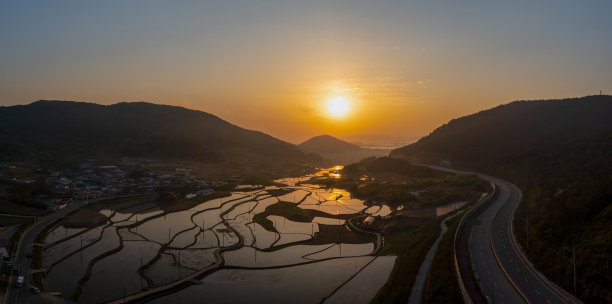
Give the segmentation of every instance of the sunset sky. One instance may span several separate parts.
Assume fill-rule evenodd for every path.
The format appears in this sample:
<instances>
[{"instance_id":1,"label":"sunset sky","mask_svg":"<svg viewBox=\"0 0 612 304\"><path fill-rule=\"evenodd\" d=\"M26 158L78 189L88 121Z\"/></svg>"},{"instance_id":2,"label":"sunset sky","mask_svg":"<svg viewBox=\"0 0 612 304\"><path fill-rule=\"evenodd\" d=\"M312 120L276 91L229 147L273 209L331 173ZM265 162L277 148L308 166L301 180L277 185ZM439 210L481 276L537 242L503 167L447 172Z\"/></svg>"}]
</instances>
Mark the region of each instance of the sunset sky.
<instances>
[{"instance_id":1,"label":"sunset sky","mask_svg":"<svg viewBox=\"0 0 612 304\"><path fill-rule=\"evenodd\" d=\"M142 101L183 106L212 113L239 126L261 131L296 144L315 135L329 134L348 139L358 139L364 135L412 136L425 135L450 119L514 100L572 97L612 92L612 1L258 1L3 1L0 5L0 105L26 104L39 99L75 100L109 104L121 101ZM333 116L328 110L327 101L341 95L348 103L346 114Z\"/></svg>"}]
</instances>

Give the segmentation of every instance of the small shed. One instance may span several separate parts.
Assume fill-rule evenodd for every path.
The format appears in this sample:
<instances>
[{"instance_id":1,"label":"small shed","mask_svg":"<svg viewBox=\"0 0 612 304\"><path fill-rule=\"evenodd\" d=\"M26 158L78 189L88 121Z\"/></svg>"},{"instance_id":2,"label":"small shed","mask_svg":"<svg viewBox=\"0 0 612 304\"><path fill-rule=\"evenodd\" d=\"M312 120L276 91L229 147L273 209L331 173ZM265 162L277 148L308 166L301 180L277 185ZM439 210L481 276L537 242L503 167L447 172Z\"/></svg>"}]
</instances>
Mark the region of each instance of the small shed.
<instances>
[{"instance_id":1,"label":"small shed","mask_svg":"<svg viewBox=\"0 0 612 304\"><path fill-rule=\"evenodd\" d=\"M363 220L363 224L367 225L368 226L372 225L374 223L375 219L374 217L370 216L369 216Z\"/></svg>"},{"instance_id":2,"label":"small shed","mask_svg":"<svg viewBox=\"0 0 612 304\"><path fill-rule=\"evenodd\" d=\"M10 258L8 250L7 251L6 247L0 247L0 257L3 259L8 259Z\"/></svg>"},{"instance_id":3,"label":"small shed","mask_svg":"<svg viewBox=\"0 0 612 304\"><path fill-rule=\"evenodd\" d=\"M211 194L215 191L213 189L207 188L209 189L204 189L197 192L196 194L199 196Z\"/></svg>"}]
</instances>

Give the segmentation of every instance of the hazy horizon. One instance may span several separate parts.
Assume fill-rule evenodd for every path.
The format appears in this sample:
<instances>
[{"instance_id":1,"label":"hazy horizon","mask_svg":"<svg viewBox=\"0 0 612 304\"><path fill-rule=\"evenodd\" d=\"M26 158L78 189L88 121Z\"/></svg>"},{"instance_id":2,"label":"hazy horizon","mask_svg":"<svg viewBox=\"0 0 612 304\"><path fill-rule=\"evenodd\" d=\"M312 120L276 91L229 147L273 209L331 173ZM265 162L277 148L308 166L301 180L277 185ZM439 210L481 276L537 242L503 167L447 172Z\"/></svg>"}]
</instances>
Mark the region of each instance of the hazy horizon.
<instances>
[{"instance_id":1,"label":"hazy horizon","mask_svg":"<svg viewBox=\"0 0 612 304\"><path fill-rule=\"evenodd\" d=\"M385 4L347 1L291 3L277 1L216 3L115 2L96 3L27 1L4 4L0 16L0 31L3 47L0 51L0 105L26 104L41 99L71 100L110 104L122 101L141 101L182 106L211 113L242 127L261 131L289 142L298 143L316 135L327 134L350 140L365 135L385 135L406 138L426 135L438 126L454 118L517 100L561 98L612 92L612 43L606 38L612 23L606 15L612 8L612 3L601 1L585 4L572 2L454 3L406 3L390 1ZM326 101L337 96L344 96L350 105L342 117L332 117L325 108Z\"/></svg>"},{"instance_id":2,"label":"hazy horizon","mask_svg":"<svg viewBox=\"0 0 612 304\"><path fill-rule=\"evenodd\" d=\"M7 303L446 303L612 303L612 273L607 265L612 251L612 49L612 1L529 1L273 0L23 1L5 1L0 8L0 254L1 258L0 297Z\"/></svg>"}]
</instances>

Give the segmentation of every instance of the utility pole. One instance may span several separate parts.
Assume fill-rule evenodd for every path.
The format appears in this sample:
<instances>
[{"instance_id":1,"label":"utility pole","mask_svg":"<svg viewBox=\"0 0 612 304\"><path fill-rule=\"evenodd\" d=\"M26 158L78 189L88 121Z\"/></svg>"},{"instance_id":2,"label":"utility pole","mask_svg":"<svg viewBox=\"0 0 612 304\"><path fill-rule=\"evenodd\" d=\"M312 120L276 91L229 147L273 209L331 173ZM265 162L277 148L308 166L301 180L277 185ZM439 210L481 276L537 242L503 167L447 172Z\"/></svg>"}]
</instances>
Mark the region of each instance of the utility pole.
<instances>
[{"instance_id":1,"label":"utility pole","mask_svg":"<svg viewBox=\"0 0 612 304\"><path fill-rule=\"evenodd\" d=\"M141 255L140 262L140 268L142 272L143 263L142 258L142 257ZM141 290L143 290L143 286L142 282L143 278L144 277L140 276Z\"/></svg>"},{"instance_id":2,"label":"utility pole","mask_svg":"<svg viewBox=\"0 0 612 304\"><path fill-rule=\"evenodd\" d=\"M573 241L572 246L572 253L573 267L574 291L574 295L575 297L577 293L576 290L577 292L576 267L576 262L575 258L576 258L575 248L575 244Z\"/></svg>"},{"instance_id":3,"label":"utility pole","mask_svg":"<svg viewBox=\"0 0 612 304\"><path fill-rule=\"evenodd\" d=\"M338 238L339 252L339 256L342 256L341 251L341 244L340 235L340 231L338 231L337 238Z\"/></svg>"},{"instance_id":4,"label":"utility pole","mask_svg":"<svg viewBox=\"0 0 612 304\"><path fill-rule=\"evenodd\" d=\"M529 227L528 214L527 212L526 219L526 246L528 250L529 247Z\"/></svg>"}]
</instances>

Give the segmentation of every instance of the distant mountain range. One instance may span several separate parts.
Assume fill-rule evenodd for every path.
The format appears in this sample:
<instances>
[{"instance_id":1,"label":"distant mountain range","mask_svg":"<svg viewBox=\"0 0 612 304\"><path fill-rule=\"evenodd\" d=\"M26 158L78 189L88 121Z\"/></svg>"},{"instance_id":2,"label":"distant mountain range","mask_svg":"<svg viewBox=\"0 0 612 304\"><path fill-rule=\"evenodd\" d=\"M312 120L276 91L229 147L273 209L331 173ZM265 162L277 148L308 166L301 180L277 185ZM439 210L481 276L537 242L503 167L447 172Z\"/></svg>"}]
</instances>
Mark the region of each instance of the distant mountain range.
<instances>
[{"instance_id":1,"label":"distant mountain range","mask_svg":"<svg viewBox=\"0 0 612 304\"><path fill-rule=\"evenodd\" d=\"M347 164L359 161L365 158L375 156L386 156L390 151L386 149L375 149L363 148L351 143L339 139L329 135L321 135L312 138L298 145L301 150L307 153L312 153L320 155L324 158L336 164Z\"/></svg>"},{"instance_id":2,"label":"distant mountain range","mask_svg":"<svg viewBox=\"0 0 612 304\"><path fill-rule=\"evenodd\" d=\"M408 137L383 135L365 134L355 135L344 138L347 141L354 144L364 148L383 149L393 149L401 147L415 142L423 136L414 136Z\"/></svg>"},{"instance_id":3,"label":"distant mountain range","mask_svg":"<svg viewBox=\"0 0 612 304\"><path fill-rule=\"evenodd\" d=\"M212 114L180 107L139 102L104 105L82 102L41 100L27 105L0 107L0 160L22 160L57 163L87 159L118 159L122 157L136 157L173 160L184 160L200 162L219 162L230 161L234 163L304 163L321 161L320 157L303 152L294 145L280 140L261 132L244 129L223 120Z\"/></svg>"},{"instance_id":4,"label":"distant mountain range","mask_svg":"<svg viewBox=\"0 0 612 304\"><path fill-rule=\"evenodd\" d=\"M438 164L442 161L447 161L454 165L465 168L481 169L523 152L530 150L579 139L612 130L612 96L599 95L558 100L517 101L453 120L435 130L415 143L391 151L390 156L410 159L412 161Z\"/></svg>"}]
</instances>

